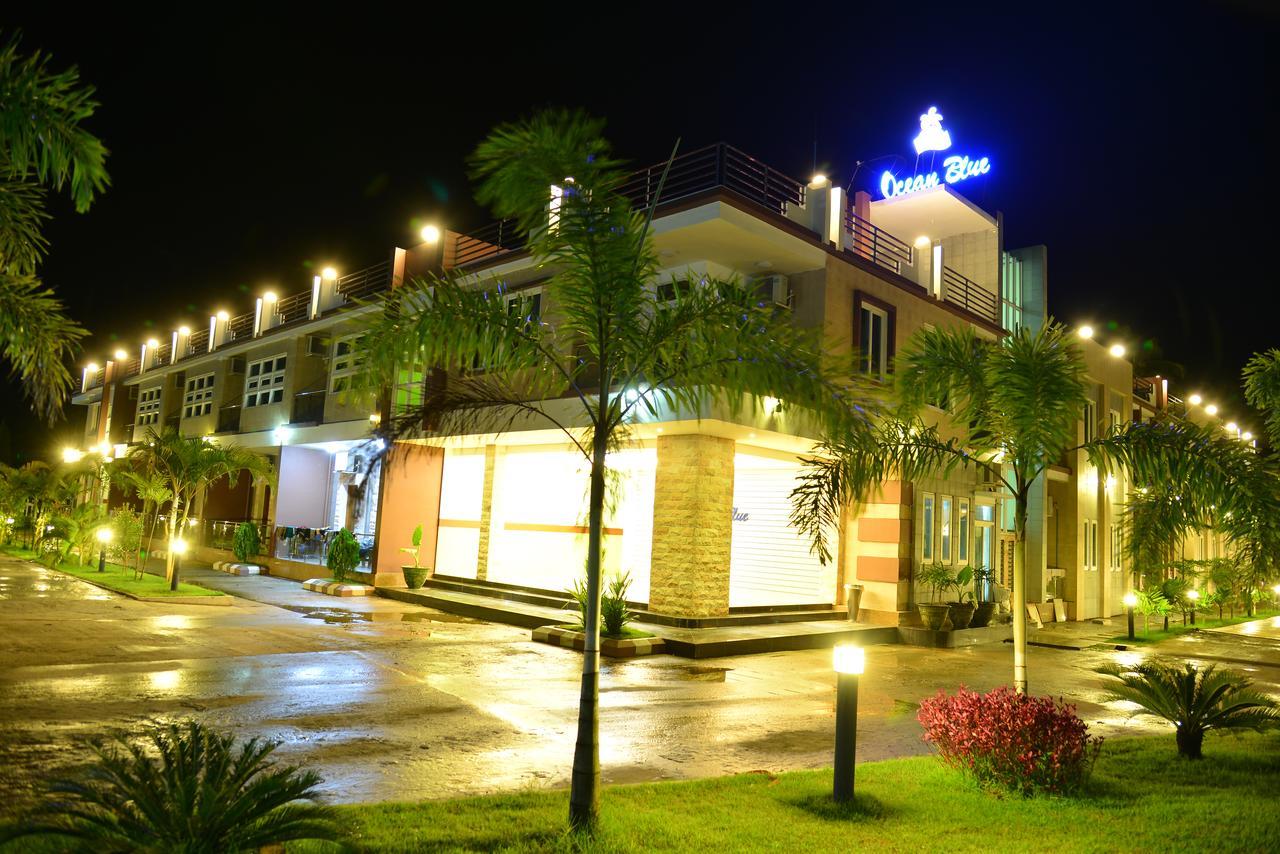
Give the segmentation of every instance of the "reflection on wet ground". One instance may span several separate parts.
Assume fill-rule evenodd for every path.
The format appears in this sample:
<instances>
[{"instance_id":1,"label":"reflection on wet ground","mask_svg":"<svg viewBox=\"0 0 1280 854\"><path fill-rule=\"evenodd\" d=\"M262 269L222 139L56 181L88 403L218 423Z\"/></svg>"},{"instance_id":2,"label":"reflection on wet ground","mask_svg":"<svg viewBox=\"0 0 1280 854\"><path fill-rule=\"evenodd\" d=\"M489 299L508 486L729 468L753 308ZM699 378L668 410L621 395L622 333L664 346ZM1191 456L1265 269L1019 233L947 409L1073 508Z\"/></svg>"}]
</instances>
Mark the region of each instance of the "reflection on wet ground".
<instances>
[{"instance_id":1,"label":"reflection on wet ground","mask_svg":"<svg viewBox=\"0 0 1280 854\"><path fill-rule=\"evenodd\" d=\"M295 605L277 605L286 610L300 614L309 619L315 619L331 624L364 623L386 623L401 622L421 624L455 624L466 623L477 624L481 621L447 613L422 610L408 611L355 611L343 608L331 607L314 607Z\"/></svg>"}]
</instances>

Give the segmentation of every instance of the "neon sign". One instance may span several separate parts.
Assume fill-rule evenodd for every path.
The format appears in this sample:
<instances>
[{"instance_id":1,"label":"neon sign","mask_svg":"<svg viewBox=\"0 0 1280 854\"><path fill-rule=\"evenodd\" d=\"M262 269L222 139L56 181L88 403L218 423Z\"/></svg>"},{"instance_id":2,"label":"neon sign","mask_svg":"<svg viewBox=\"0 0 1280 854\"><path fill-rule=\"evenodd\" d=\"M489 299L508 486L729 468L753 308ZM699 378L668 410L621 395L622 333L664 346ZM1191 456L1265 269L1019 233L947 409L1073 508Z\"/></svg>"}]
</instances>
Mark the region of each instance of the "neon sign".
<instances>
[{"instance_id":1,"label":"neon sign","mask_svg":"<svg viewBox=\"0 0 1280 854\"><path fill-rule=\"evenodd\" d=\"M888 170L882 174L880 187L883 197L890 198L936 187L943 183L954 184L972 177L984 175L991 171L991 163L988 157L977 158L952 154L942 162L942 175L937 171L931 171L900 179ZM917 153L943 151L951 147L950 133L941 127L943 117L935 107L930 107L927 113L920 116L920 133L913 141Z\"/></svg>"}]
</instances>

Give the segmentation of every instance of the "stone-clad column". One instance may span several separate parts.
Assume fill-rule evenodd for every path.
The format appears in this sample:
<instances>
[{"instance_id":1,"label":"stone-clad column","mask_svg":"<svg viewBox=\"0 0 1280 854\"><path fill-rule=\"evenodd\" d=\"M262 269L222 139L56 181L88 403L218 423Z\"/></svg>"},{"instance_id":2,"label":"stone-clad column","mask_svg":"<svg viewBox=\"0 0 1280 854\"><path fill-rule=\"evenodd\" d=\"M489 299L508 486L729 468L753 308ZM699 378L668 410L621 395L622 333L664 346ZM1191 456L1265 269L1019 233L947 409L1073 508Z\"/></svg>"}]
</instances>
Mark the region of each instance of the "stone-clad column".
<instances>
[{"instance_id":1,"label":"stone-clad column","mask_svg":"<svg viewBox=\"0 0 1280 854\"><path fill-rule=\"evenodd\" d=\"M496 445L490 444L485 446L485 457L477 555L476 580L486 580L488 563L492 515L492 506L494 475L496 459Z\"/></svg>"},{"instance_id":2,"label":"stone-clad column","mask_svg":"<svg viewBox=\"0 0 1280 854\"><path fill-rule=\"evenodd\" d=\"M734 440L696 434L658 437L657 448L649 609L657 613L689 617L715 616L728 614L735 446Z\"/></svg>"}]
</instances>

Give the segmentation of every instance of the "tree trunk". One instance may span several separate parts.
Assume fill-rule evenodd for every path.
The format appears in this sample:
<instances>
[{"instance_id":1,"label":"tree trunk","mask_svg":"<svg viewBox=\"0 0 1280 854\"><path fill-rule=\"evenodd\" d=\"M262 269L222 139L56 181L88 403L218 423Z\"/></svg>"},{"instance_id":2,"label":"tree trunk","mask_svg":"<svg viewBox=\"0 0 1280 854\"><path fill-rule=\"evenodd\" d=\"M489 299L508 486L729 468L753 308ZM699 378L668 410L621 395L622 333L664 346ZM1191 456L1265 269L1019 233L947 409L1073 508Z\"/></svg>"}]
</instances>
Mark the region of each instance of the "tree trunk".
<instances>
[{"instance_id":1,"label":"tree trunk","mask_svg":"<svg viewBox=\"0 0 1280 854\"><path fill-rule=\"evenodd\" d=\"M1179 755L1192 760L1198 760L1202 758L1202 747L1204 732L1200 730L1191 730L1180 727L1176 730L1176 741Z\"/></svg>"},{"instance_id":2,"label":"tree trunk","mask_svg":"<svg viewBox=\"0 0 1280 854\"><path fill-rule=\"evenodd\" d=\"M608 414L608 394L601 391L601 420L594 435L589 500L589 534L587 564L587 585L588 599L584 616L584 649L577 736L572 770L569 821L574 829L591 830L598 818L600 777L598 723L599 656L601 588L601 562L607 434L603 426Z\"/></svg>"},{"instance_id":3,"label":"tree trunk","mask_svg":"<svg viewBox=\"0 0 1280 854\"><path fill-rule=\"evenodd\" d=\"M173 540L176 538L176 534L179 500L175 494L171 502L171 511L167 525L169 533L168 542L166 546L166 570L165 577L169 582L172 589L176 589L175 560L172 547Z\"/></svg>"},{"instance_id":4,"label":"tree trunk","mask_svg":"<svg viewBox=\"0 0 1280 854\"><path fill-rule=\"evenodd\" d=\"M1026 665L1027 645L1027 598L1025 572L1026 528L1027 501L1024 489L1015 499L1015 539L1012 602L1014 661L1014 690L1020 694L1026 694L1028 689Z\"/></svg>"}]
</instances>

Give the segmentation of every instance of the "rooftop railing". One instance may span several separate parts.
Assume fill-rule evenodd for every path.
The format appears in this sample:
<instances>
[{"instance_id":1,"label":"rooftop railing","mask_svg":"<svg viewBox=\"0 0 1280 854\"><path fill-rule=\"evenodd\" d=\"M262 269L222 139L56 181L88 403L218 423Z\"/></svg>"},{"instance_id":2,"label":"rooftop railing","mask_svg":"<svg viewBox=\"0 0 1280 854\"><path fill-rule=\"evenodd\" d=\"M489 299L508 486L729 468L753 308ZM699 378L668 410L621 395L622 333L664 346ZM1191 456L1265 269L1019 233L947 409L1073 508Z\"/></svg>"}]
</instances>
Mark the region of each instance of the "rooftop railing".
<instances>
[{"instance_id":1,"label":"rooftop railing","mask_svg":"<svg viewBox=\"0 0 1280 854\"><path fill-rule=\"evenodd\" d=\"M228 333L227 342L240 341L252 337L254 330L255 312L251 311L231 318L228 324Z\"/></svg>"},{"instance_id":2,"label":"rooftop railing","mask_svg":"<svg viewBox=\"0 0 1280 854\"><path fill-rule=\"evenodd\" d=\"M348 302L363 300L391 289L393 277L392 261L388 260L338 278L337 291Z\"/></svg>"},{"instance_id":3,"label":"rooftop railing","mask_svg":"<svg viewBox=\"0 0 1280 854\"><path fill-rule=\"evenodd\" d=\"M986 320L999 324L999 307L996 295L951 268L944 265L942 269L943 289L944 300Z\"/></svg>"},{"instance_id":4,"label":"rooftop railing","mask_svg":"<svg viewBox=\"0 0 1280 854\"><path fill-rule=\"evenodd\" d=\"M188 343L187 352L179 357L180 359L203 354L208 351L209 335L208 329L202 329L191 334L188 339Z\"/></svg>"},{"instance_id":5,"label":"rooftop railing","mask_svg":"<svg viewBox=\"0 0 1280 854\"><path fill-rule=\"evenodd\" d=\"M851 242L850 248L852 252L896 273L901 274L903 265L911 266L914 262L914 248L902 240L855 214L851 203L846 209L845 220L845 228Z\"/></svg>"},{"instance_id":6,"label":"rooftop railing","mask_svg":"<svg viewBox=\"0 0 1280 854\"><path fill-rule=\"evenodd\" d=\"M275 309L280 318L279 325L284 325L309 318L312 293L308 290L282 298L277 301Z\"/></svg>"}]
</instances>

